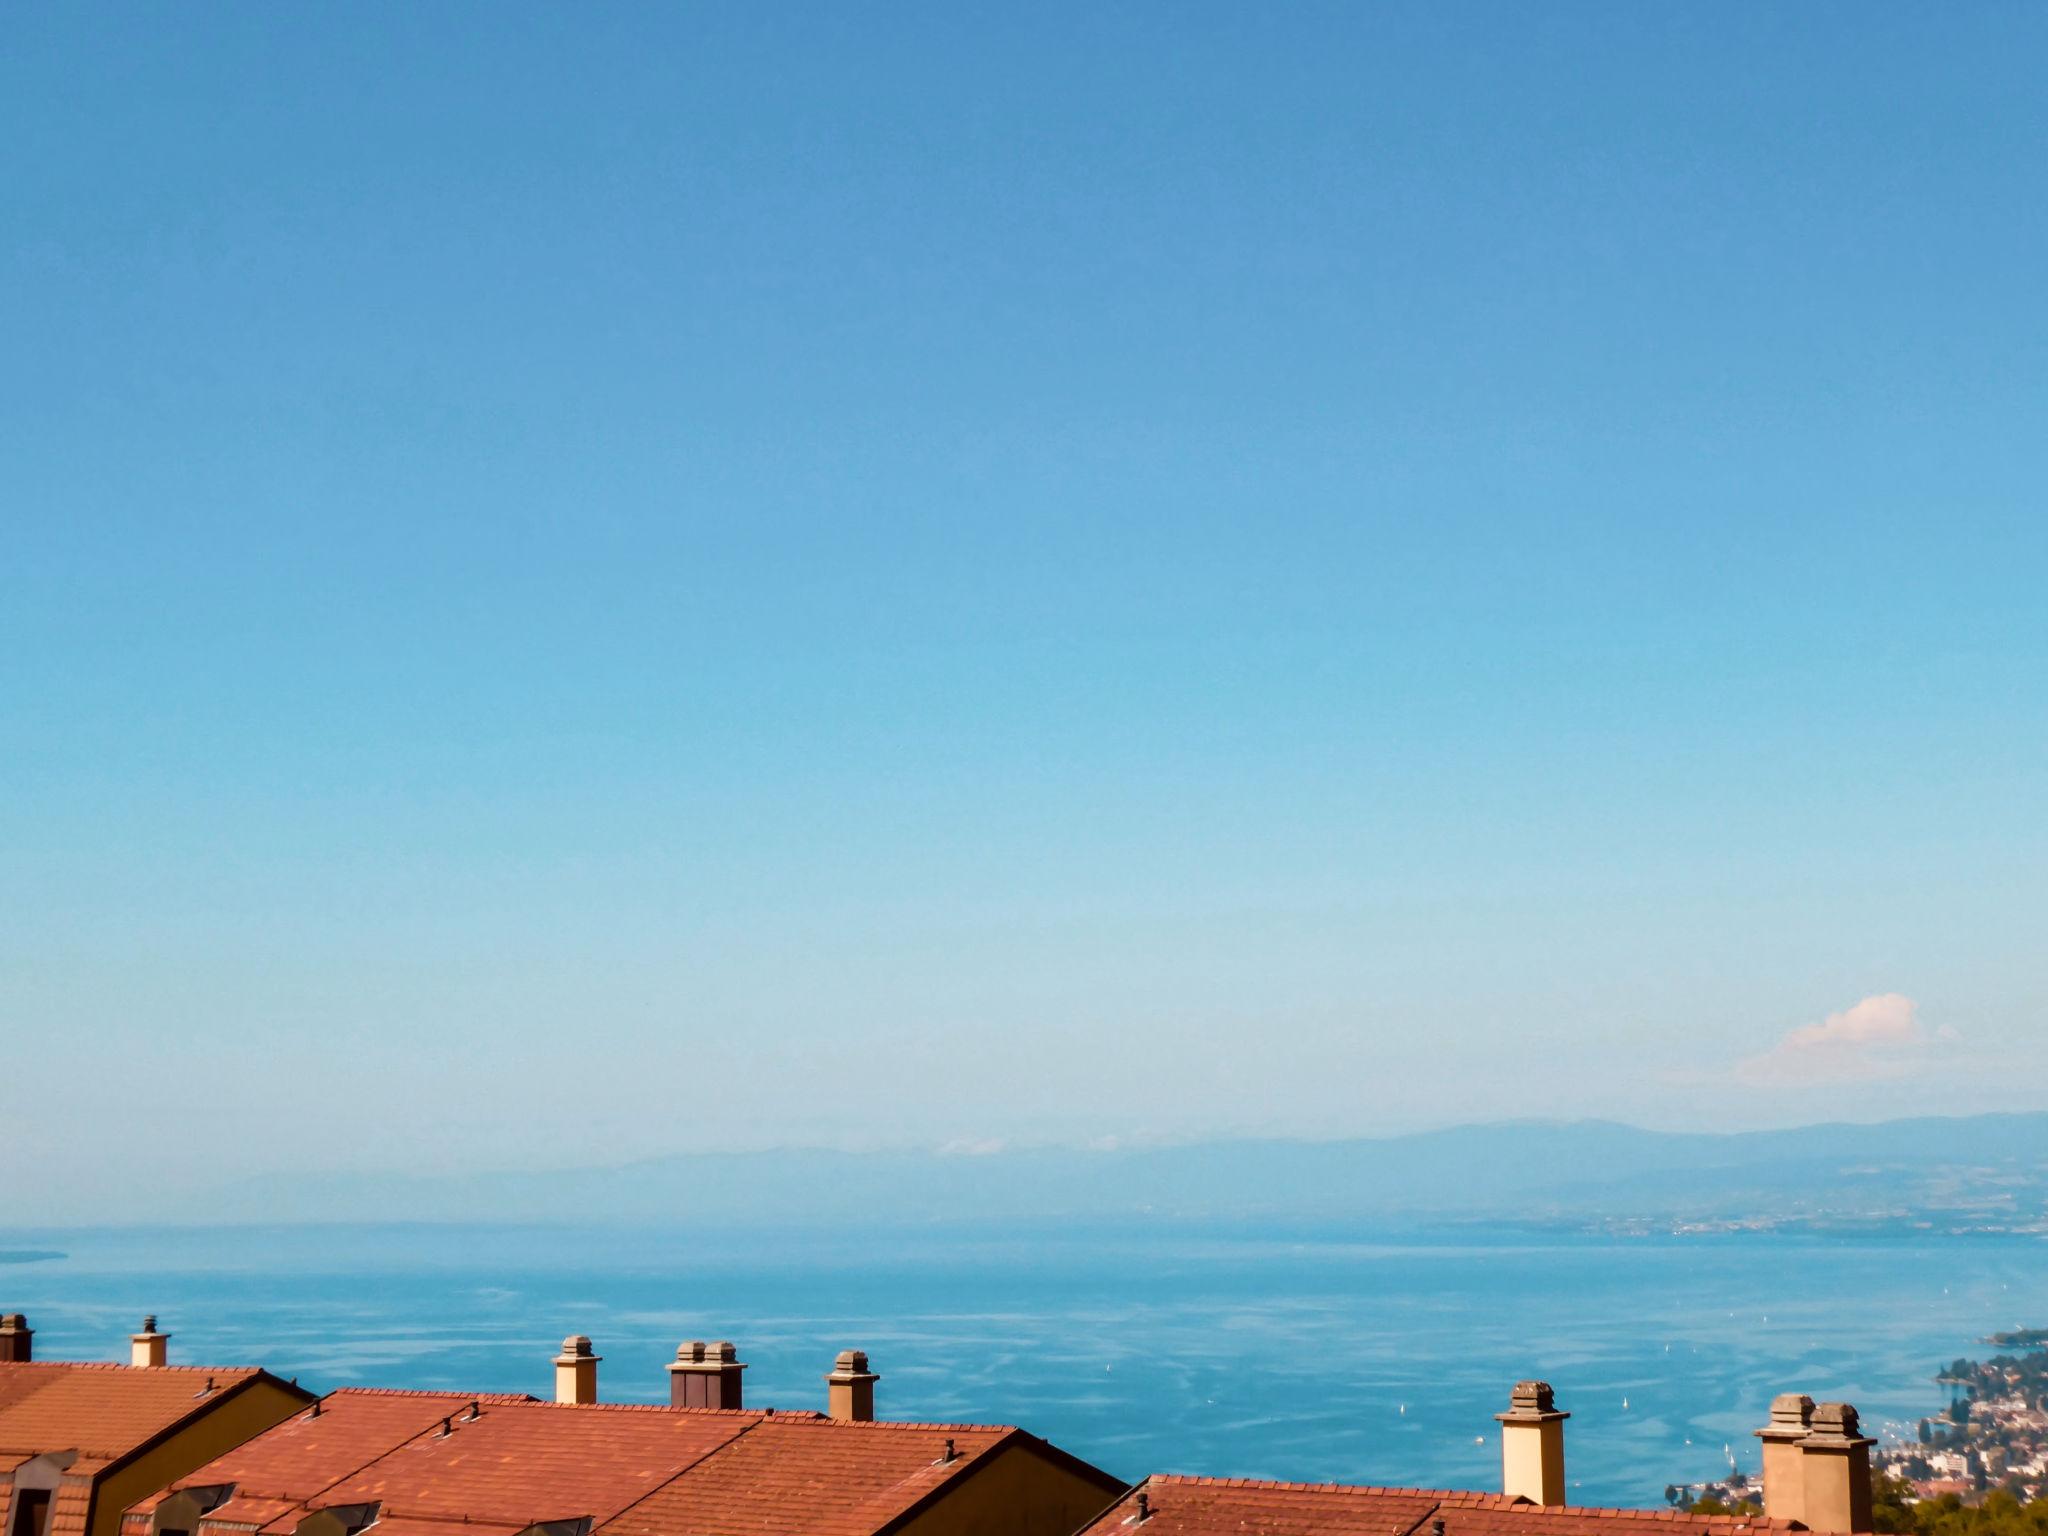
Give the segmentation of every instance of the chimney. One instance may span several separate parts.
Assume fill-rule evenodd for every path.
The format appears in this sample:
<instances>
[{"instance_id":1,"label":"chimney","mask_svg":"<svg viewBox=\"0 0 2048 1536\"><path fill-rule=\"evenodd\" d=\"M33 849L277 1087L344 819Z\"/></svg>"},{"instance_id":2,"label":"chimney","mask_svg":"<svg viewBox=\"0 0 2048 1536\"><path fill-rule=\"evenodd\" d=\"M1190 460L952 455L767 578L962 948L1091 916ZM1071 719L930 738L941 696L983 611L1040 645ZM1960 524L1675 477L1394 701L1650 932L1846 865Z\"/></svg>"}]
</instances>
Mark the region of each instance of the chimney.
<instances>
[{"instance_id":1,"label":"chimney","mask_svg":"<svg viewBox=\"0 0 2048 1536\"><path fill-rule=\"evenodd\" d=\"M590 1404L597 1402L597 1366L601 1358L593 1353L591 1341L587 1336L575 1335L564 1339L561 1354L554 1359L557 1403Z\"/></svg>"},{"instance_id":2,"label":"chimney","mask_svg":"<svg viewBox=\"0 0 2048 1536\"><path fill-rule=\"evenodd\" d=\"M167 1362L167 1343L170 1335L158 1331L156 1316L150 1315L143 1319L142 1330L131 1337L131 1365L137 1367L163 1367Z\"/></svg>"},{"instance_id":3,"label":"chimney","mask_svg":"<svg viewBox=\"0 0 2048 1536\"><path fill-rule=\"evenodd\" d=\"M1804 1521L1804 1469L1800 1443L1810 1432L1814 1405L1812 1399L1804 1394L1786 1393L1772 1399L1768 1424L1754 1433L1762 1443L1763 1505L1766 1518Z\"/></svg>"},{"instance_id":4,"label":"chimney","mask_svg":"<svg viewBox=\"0 0 2048 1536\"><path fill-rule=\"evenodd\" d=\"M825 1378L828 1385L828 1417L836 1421L867 1422L874 1420L874 1384L880 1377L869 1370L869 1361L864 1351L844 1350L837 1355L833 1372Z\"/></svg>"},{"instance_id":5,"label":"chimney","mask_svg":"<svg viewBox=\"0 0 2048 1536\"><path fill-rule=\"evenodd\" d=\"M32 1359L32 1344L33 1330L29 1328L24 1315L19 1313L0 1315L0 1363L29 1363Z\"/></svg>"},{"instance_id":6,"label":"chimney","mask_svg":"<svg viewBox=\"0 0 2048 1536\"><path fill-rule=\"evenodd\" d=\"M742 1373L746 1367L737 1361L735 1346L729 1341L708 1342L692 1340L678 1346L675 1362L667 1367L670 1376L671 1406L736 1410L742 1406Z\"/></svg>"},{"instance_id":7,"label":"chimney","mask_svg":"<svg viewBox=\"0 0 2048 1536\"><path fill-rule=\"evenodd\" d=\"M1845 1403L1820 1403L1812 1411L1810 1432L1799 1442L1803 1471L1803 1520L1809 1530L1820 1533L1869 1533L1873 1530L1872 1483L1869 1449L1876 1441L1861 1434L1857 1410Z\"/></svg>"},{"instance_id":8,"label":"chimney","mask_svg":"<svg viewBox=\"0 0 2048 1536\"><path fill-rule=\"evenodd\" d=\"M1565 1505L1563 1422L1570 1414L1555 1409L1553 1388L1543 1381L1522 1381L1513 1388L1510 1411L1494 1416L1502 1425L1503 1490L1509 1497L1522 1496L1543 1507Z\"/></svg>"}]
</instances>

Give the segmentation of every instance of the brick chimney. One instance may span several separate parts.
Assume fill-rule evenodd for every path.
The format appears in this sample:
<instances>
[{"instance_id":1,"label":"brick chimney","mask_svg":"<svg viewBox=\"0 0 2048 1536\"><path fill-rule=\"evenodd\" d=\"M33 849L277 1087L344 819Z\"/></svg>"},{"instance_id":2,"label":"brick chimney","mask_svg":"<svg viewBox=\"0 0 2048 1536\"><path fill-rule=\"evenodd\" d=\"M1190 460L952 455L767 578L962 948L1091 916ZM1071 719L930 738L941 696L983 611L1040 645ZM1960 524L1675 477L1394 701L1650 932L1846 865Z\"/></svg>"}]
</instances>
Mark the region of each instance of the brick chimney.
<instances>
[{"instance_id":1,"label":"brick chimney","mask_svg":"<svg viewBox=\"0 0 2048 1536\"><path fill-rule=\"evenodd\" d=\"M564 1339L561 1354L553 1361L555 1368L556 1398L557 1403L588 1404L597 1402L597 1367L601 1358L594 1354L591 1341L587 1336L575 1335Z\"/></svg>"},{"instance_id":2,"label":"brick chimney","mask_svg":"<svg viewBox=\"0 0 2048 1536\"><path fill-rule=\"evenodd\" d=\"M1786 1393L1772 1399L1768 1424L1754 1432L1762 1443L1763 1506L1767 1518L1803 1521L1805 1505L1803 1456L1799 1444L1810 1433L1814 1405L1812 1399L1804 1394Z\"/></svg>"},{"instance_id":3,"label":"brick chimney","mask_svg":"<svg viewBox=\"0 0 2048 1536\"><path fill-rule=\"evenodd\" d=\"M156 1317L150 1314L143 1319L141 1331L131 1336L131 1365L138 1367L163 1367L167 1362L167 1345L170 1335L158 1331Z\"/></svg>"},{"instance_id":4,"label":"brick chimney","mask_svg":"<svg viewBox=\"0 0 2048 1536\"><path fill-rule=\"evenodd\" d=\"M19 1313L0 1315L0 1363L26 1363L32 1361L32 1346L33 1330L29 1328L24 1315Z\"/></svg>"},{"instance_id":5,"label":"brick chimney","mask_svg":"<svg viewBox=\"0 0 2048 1536\"><path fill-rule=\"evenodd\" d=\"M726 1341L711 1342L692 1340L678 1346L675 1362L668 1366L672 1406L723 1409L739 1409L742 1405L742 1373L746 1367L737 1360L735 1345Z\"/></svg>"},{"instance_id":6,"label":"brick chimney","mask_svg":"<svg viewBox=\"0 0 2048 1536\"><path fill-rule=\"evenodd\" d=\"M1509 1497L1522 1496L1541 1506L1561 1506L1566 1503L1563 1423L1570 1415L1556 1409L1552 1386L1542 1381L1521 1381L1513 1387L1510 1410L1495 1416L1502 1427L1503 1490Z\"/></svg>"},{"instance_id":7,"label":"brick chimney","mask_svg":"<svg viewBox=\"0 0 2048 1536\"><path fill-rule=\"evenodd\" d=\"M874 1384L880 1377L870 1371L868 1357L862 1350L844 1350L837 1355L833 1372L825 1378L828 1385L828 1417L837 1421L868 1422L874 1419Z\"/></svg>"},{"instance_id":8,"label":"brick chimney","mask_svg":"<svg viewBox=\"0 0 2048 1536\"><path fill-rule=\"evenodd\" d=\"M1873 1531L1873 1495L1869 1449L1876 1441L1861 1434L1857 1410L1845 1403L1821 1403L1813 1408L1810 1431L1799 1443L1803 1472L1803 1521L1811 1531L1822 1533L1865 1533Z\"/></svg>"}]
</instances>

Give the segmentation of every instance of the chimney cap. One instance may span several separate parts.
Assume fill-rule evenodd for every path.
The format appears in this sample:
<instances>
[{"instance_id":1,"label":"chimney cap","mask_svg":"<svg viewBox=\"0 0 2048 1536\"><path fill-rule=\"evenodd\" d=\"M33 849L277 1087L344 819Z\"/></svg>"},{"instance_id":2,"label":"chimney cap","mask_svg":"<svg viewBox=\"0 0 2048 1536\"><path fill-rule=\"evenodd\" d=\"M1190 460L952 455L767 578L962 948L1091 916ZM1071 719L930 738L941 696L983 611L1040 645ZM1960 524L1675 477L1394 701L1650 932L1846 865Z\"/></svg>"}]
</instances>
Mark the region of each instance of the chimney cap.
<instances>
[{"instance_id":1,"label":"chimney cap","mask_svg":"<svg viewBox=\"0 0 2048 1536\"><path fill-rule=\"evenodd\" d=\"M841 1350L836 1357L833 1373L825 1379L847 1381L865 1379L879 1379L869 1368L869 1359L865 1351L854 1349Z\"/></svg>"},{"instance_id":2,"label":"chimney cap","mask_svg":"<svg viewBox=\"0 0 2048 1536\"><path fill-rule=\"evenodd\" d=\"M15 1331L27 1331L27 1321L24 1313L14 1313L0 1314L0 1330Z\"/></svg>"},{"instance_id":3,"label":"chimney cap","mask_svg":"<svg viewBox=\"0 0 2048 1536\"><path fill-rule=\"evenodd\" d=\"M156 1315L152 1314L143 1318L140 1332L133 1336L136 1340L140 1340L158 1337L168 1338L169 1334L159 1334Z\"/></svg>"},{"instance_id":4,"label":"chimney cap","mask_svg":"<svg viewBox=\"0 0 2048 1536\"><path fill-rule=\"evenodd\" d=\"M1802 1449L1821 1450L1848 1450L1877 1443L1860 1433L1860 1421L1857 1409L1846 1403L1831 1402L1816 1404L1812 1412L1812 1431L1800 1441Z\"/></svg>"},{"instance_id":5,"label":"chimney cap","mask_svg":"<svg viewBox=\"0 0 2048 1536\"><path fill-rule=\"evenodd\" d=\"M1525 1380L1516 1383L1512 1390L1510 1410L1493 1416L1501 1423L1544 1422L1562 1420L1571 1416L1556 1409L1554 1390L1549 1383L1538 1380Z\"/></svg>"},{"instance_id":6,"label":"chimney cap","mask_svg":"<svg viewBox=\"0 0 2048 1536\"><path fill-rule=\"evenodd\" d=\"M738 1361L736 1346L730 1341L707 1342L699 1340L688 1340L678 1345L675 1362L668 1367L671 1373L690 1372L716 1372L728 1368L744 1370L746 1366Z\"/></svg>"},{"instance_id":7,"label":"chimney cap","mask_svg":"<svg viewBox=\"0 0 2048 1536\"><path fill-rule=\"evenodd\" d=\"M570 1361L586 1359L597 1360L601 1358L594 1355L591 1339L587 1336L578 1334L567 1337L563 1340L561 1360Z\"/></svg>"},{"instance_id":8,"label":"chimney cap","mask_svg":"<svg viewBox=\"0 0 2048 1536\"><path fill-rule=\"evenodd\" d=\"M1760 1438L1776 1441L1803 1439L1810 1429L1814 1408L1813 1398L1803 1393L1781 1393L1771 1400L1768 1424L1754 1432Z\"/></svg>"}]
</instances>

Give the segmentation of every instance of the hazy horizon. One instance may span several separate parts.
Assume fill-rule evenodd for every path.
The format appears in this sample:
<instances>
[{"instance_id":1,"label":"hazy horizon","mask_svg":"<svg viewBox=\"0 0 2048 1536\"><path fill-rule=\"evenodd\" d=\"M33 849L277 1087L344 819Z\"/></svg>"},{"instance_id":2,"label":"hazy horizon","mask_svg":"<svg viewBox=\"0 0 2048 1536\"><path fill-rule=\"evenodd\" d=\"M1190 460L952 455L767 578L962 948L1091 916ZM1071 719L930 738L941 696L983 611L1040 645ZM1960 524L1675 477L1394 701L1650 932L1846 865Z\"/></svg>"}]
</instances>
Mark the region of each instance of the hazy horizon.
<instances>
[{"instance_id":1,"label":"hazy horizon","mask_svg":"<svg viewBox=\"0 0 2048 1536\"><path fill-rule=\"evenodd\" d=\"M2048 1111L1826 1123L1767 1130L1685 1132L1600 1120L1510 1120L1353 1138L1226 1137L1079 1142L767 1146L587 1163L547 1161L470 1170L338 1161L326 1166L265 1165L196 1189L125 1185L71 1197L42 1187L18 1190L10 1205L20 1231L413 1223L669 1226L675 1222L825 1232L850 1208L877 1224L969 1226L987 1220L1167 1223L1315 1223L1416 1231L1489 1223L1572 1235L1723 1230L1826 1232L2033 1232L2032 1204L2048 1196Z\"/></svg>"}]
</instances>

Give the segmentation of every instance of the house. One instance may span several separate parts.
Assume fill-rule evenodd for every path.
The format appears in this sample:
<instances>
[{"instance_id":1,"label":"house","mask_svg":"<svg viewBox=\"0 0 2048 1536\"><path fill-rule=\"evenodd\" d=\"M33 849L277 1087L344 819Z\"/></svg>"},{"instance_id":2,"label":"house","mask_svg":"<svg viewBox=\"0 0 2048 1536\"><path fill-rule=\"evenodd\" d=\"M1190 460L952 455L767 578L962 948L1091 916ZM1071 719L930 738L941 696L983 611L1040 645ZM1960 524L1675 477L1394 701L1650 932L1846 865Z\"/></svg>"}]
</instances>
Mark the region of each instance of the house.
<instances>
[{"instance_id":1,"label":"house","mask_svg":"<svg viewBox=\"0 0 2048 1536\"><path fill-rule=\"evenodd\" d=\"M1801 1393L1775 1398L1763 1429L1764 1509L1756 1515L1705 1515L1671 1509L1578 1508L1566 1504L1564 1421L1548 1383L1528 1380L1515 1385L1508 1410L1498 1415L1503 1473L1502 1492L1448 1492L1418 1489L1175 1476L1148 1477L1087 1526L1080 1536L1417 1536L1765 1536L1793 1532L1860 1533L1872 1530L1869 1439L1859 1434L1857 1411L1843 1403L1816 1404Z\"/></svg>"},{"instance_id":2,"label":"house","mask_svg":"<svg viewBox=\"0 0 2048 1536\"><path fill-rule=\"evenodd\" d=\"M752 1533L799 1529L820 1536L1070 1536L1124 1489L1121 1481L1015 1427L850 1421L778 1414L763 1420L599 1529L607 1536L748 1536Z\"/></svg>"},{"instance_id":3,"label":"house","mask_svg":"<svg viewBox=\"0 0 2048 1536\"><path fill-rule=\"evenodd\" d=\"M1582 1509L1535 1504L1518 1495L1196 1477L1156 1476L1148 1478L1086 1528L1083 1536L1273 1536L1765 1536L1802 1531L1798 1524L1758 1517L1692 1515L1673 1510Z\"/></svg>"},{"instance_id":4,"label":"house","mask_svg":"<svg viewBox=\"0 0 2048 1536\"><path fill-rule=\"evenodd\" d=\"M331 1393L265 1433L132 1504L119 1536L639 1536L737 1536L796 1529L837 1536L1069 1536L1123 1491L1123 1483L1019 1429L1003 1426L892 1423L873 1418L875 1374L860 1351L844 1351L827 1379L826 1413L738 1407L741 1365L730 1345L684 1344L670 1369L670 1406L597 1402L597 1359L587 1338L574 1336L555 1360L557 1399L345 1389Z\"/></svg>"},{"instance_id":5,"label":"house","mask_svg":"<svg viewBox=\"0 0 2048 1536\"><path fill-rule=\"evenodd\" d=\"M0 1317L0 1536L117 1536L123 1510L139 1498L205 1464L309 1405L312 1395L259 1369L173 1366L164 1361L168 1338L150 1317L131 1341L131 1364L40 1361L33 1359L33 1332L19 1313Z\"/></svg>"}]
</instances>

